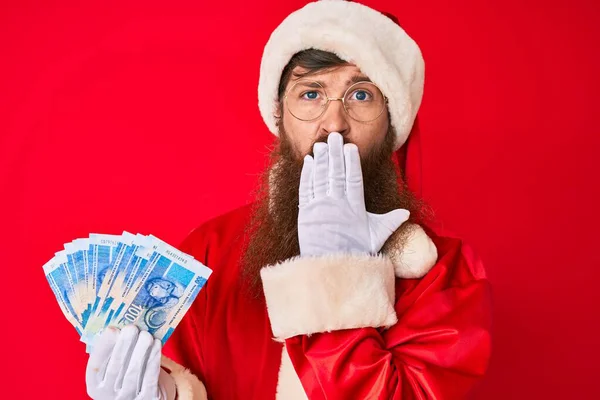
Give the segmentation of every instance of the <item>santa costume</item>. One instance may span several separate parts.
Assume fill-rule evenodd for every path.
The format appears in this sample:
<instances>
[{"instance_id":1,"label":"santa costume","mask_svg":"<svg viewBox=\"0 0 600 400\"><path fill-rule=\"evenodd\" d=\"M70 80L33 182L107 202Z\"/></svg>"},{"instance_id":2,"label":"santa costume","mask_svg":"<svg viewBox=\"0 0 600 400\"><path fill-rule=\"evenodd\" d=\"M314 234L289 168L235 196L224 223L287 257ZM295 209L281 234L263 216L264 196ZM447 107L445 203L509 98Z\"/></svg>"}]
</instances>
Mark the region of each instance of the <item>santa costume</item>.
<instances>
[{"instance_id":1,"label":"santa costume","mask_svg":"<svg viewBox=\"0 0 600 400\"><path fill-rule=\"evenodd\" d=\"M429 226L414 227L408 241L399 249L390 244L379 254L296 257L275 265L265 266L261 273L264 296L251 299L243 288L241 265L245 231L252 216L252 204L204 223L186 238L179 248L213 269L213 274L165 346L162 366L176 381L178 400L228 399L461 399L485 372L490 354L490 317L489 284L481 263L467 245L458 239L440 236ZM417 115L423 92L424 62L417 44L389 17L361 4L336 0L313 2L288 16L272 34L264 50L258 90L260 111L270 132L278 134L275 117L281 72L294 54L311 48L330 52L355 65L377 85L389 100L388 107L391 123L396 132L395 153L406 184L416 194L420 193L420 151Z\"/></svg>"}]
</instances>

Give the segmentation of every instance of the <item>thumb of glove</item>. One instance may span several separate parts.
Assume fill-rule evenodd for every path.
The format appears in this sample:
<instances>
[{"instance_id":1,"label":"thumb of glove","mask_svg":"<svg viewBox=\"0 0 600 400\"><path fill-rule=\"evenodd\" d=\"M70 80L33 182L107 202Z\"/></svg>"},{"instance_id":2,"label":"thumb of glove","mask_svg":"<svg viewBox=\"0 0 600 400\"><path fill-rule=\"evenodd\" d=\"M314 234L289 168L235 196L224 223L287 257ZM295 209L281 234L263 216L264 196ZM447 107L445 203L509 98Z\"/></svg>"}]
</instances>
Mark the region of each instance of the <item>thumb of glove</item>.
<instances>
[{"instance_id":1,"label":"thumb of glove","mask_svg":"<svg viewBox=\"0 0 600 400\"><path fill-rule=\"evenodd\" d=\"M371 238L371 252L375 253L379 252L383 245L391 235L393 233L405 222L409 219L410 215L409 211L405 209L396 209L384 214L379 214L367 213L367 218L368 216Z\"/></svg>"}]
</instances>

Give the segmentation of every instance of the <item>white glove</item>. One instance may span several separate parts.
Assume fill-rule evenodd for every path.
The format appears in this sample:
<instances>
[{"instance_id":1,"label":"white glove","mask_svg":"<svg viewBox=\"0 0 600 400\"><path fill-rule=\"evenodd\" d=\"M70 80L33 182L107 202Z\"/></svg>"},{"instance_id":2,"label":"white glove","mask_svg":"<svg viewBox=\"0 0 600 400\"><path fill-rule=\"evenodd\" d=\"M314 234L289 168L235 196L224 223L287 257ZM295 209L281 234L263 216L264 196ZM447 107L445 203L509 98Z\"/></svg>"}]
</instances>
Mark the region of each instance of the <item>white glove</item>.
<instances>
[{"instance_id":1,"label":"white glove","mask_svg":"<svg viewBox=\"0 0 600 400\"><path fill-rule=\"evenodd\" d=\"M367 213L365 205L362 170L357 146L353 144L343 144L343 137L335 131L328 136L327 144L319 142L313 145L314 160L309 154L305 158L300 180L299 199L298 229L300 252L302 256L312 256L339 253L365 253L376 254L391 234L410 217L409 210L397 209L382 215Z\"/></svg>"},{"instance_id":2,"label":"white glove","mask_svg":"<svg viewBox=\"0 0 600 400\"><path fill-rule=\"evenodd\" d=\"M161 359L161 342L146 331L140 331L135 325L129 325L120 330L111 327L105 330L96 340L87 365L86 374L87 393L93 400L174 400L176 395L176 388L173 378L160 367Z\"/></svg>"}]
</instances>

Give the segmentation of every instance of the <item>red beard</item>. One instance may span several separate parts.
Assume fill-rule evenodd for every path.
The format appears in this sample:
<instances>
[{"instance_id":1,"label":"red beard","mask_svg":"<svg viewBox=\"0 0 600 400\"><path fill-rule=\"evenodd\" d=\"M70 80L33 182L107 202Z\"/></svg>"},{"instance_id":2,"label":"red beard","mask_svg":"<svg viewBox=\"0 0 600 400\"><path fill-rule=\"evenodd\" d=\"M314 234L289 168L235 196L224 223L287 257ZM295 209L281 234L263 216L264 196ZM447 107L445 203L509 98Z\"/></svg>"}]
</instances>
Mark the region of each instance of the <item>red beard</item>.
<instances>
[{"instance_id":1,"label":"red beard","mask_svg":"<svg viewBox=\"0 0 600 400\"><path fill-rule=\"evenodd\" d=\"M280 128L280 141L271 154L271 162L263 177L252 219L246 231L247 245L242 262L242 278L251 295L257 297L261 295L262 289L259 270L265 266L275 264L300 254L297 230L299 184L303 161L297 154L284 130ZM367 211L378 214L383 214L398 208L404 208L411 212L410 222L420 221L424 214L424 204L420 201L403 185L398 184L399 171L392 158L395 133L390 126L383 143L361 159L365 194L365 202ZM403 231L404 224L387 242L391 242L393 237L394 246L401 246L406 235ZM327 137L323 137L319 141L326 142Z\"/></svg>"}]
</instances>

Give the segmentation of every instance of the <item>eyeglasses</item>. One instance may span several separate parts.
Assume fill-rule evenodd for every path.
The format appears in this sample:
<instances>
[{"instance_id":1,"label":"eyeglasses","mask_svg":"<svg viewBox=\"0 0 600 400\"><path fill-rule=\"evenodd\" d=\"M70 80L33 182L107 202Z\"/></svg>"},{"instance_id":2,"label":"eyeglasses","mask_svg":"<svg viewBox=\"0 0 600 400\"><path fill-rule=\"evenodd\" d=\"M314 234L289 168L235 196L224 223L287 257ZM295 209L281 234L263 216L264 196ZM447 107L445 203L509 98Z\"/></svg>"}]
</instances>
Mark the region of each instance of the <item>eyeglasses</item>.
<instances>
[{"instance_id":1,"label":"eyeglasses","mask_svg":"<svg viewBox=\"0 0 600 400\"><path fill-rule=\"evenodd\" d=\"M342 103L347 114L353 119L360 122L369 122L378 118L386 108L388 100L382 93L378 86L371 82L364 81L356 83L349 87L341 98L337 98L329 97L322 85L317 82L308 80L300 80L293 85L286 93L284 99L285 104L292 115L296 118L302 121L312 121L322 116L325 112L330 102L340 100Z\"/></svg>"}]
</instances>

